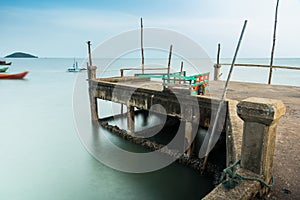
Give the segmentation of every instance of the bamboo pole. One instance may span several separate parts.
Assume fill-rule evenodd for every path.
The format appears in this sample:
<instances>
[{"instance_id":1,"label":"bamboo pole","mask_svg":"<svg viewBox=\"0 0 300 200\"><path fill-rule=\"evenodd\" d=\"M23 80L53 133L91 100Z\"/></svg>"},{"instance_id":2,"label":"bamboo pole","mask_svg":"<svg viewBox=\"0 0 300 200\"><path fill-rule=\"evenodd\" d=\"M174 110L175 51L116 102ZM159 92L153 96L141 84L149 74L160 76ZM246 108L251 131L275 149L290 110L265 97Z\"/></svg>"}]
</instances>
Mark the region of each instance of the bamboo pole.
<instances>
[{"instance_id":1,"label":"bamboo pole","mask_svg":"<svg viewBox=\"0 0 300 200\"><path fill-rule=\"evenodd\" d=\"M143 21L141 17L141 47L142 61L142 74L144 74L144 55L143 40Z\"/></svg>"},{"instance_id":2,"label":"bamboo pole","mask_svg":"<svg viewBox=\"0 0 300 200\"><path fill-rule=\"evenodd\" d=\"M218 44L217 57L217 63L218 64L214 65L214 80L219 80L220 74L220 66L221 68L220 63L220 44Z\"/></svg>"},{"instance_id":3,"label":"bamboo pole","mask_svg":"<svg viewBox=\"0 0 300 200\"><path fill-rule=\"evenodd\" d=\"M230 80L234 65L237 55L239 49L244 33L247 24L247 20L245 20L243 28L238 42L234 56L232 62L231 66L223 92L220 104L219 104L215 119L213 125L210 137L209 138L208 145L206 150L206 154L204 160L203 165L201 169L202 173L204 171L206 167L207 161L211 147L214 136L216 131L217 123L219 119L219 116L225 100L227 91L228 84Z\"/></svg>"},{"instance_id":4,"label":"bamboo pole","mask_svg":"<svg viewBox=\"0 0 300 200\"><path fill-rule=\"evenodd\" d=\"M168 83L171 81L169 80L170 78L169 73L170 75L170 67L171 63L172 49L172 45L170 45L170 48L168 62L168 68L167 72L168 76Z\"/></svg>"},{"instance_id":5,"label":"bamboo pole","mask_svg":"<svg viewBox=\"0 0 300 200\"><path fill-rule=\"evenodd\" d=\"M182 74L183 70L183 60L181 63L180 73Z\"/></svg>"},{"instance_id":6,"label":"bamboo pole","mask_svg":"<svg viewBox=\"0 0 300 200\"><path fill-rule=\"evenodd\" d=\"M220 42L218 45L217 58L217 67L219 67L220 63Z\"/></svg>"},{"instance_id":7,"label":"bamboo pole","mask_svg":"<svg viewBox=\"0 0 300 200\"><path fill-rule=\"evenodd\" d=\"M183 76L183 61L181 61L180 75ZM181 80L180 79L179 84L181 84Z\"/></svg>"},{"instance_id":8,"label":"bamboo pole","mask_svg":"<svg viewBox=\"0 0 300 200\"><path fill-rule=\"evenodd\" d=\"M270 65L254 64L234 64L234 66L238 66L251 67L257 67L266 68L270 68ZM299 70L300 70L300 67L284 66L272 66L272 68L286 69ZM219 64L222 66L229 66L232 64L224 63Z\"/></svg>"},{"instance_id":9,"label":"bamboo pole","mask_svg":"<svg viewBox=\"0 0 300 200\"><path fill-rule=\"evenodd\" d=\"M276 35L277 22L277 18L278 10L279 0L277 0L276 8L275 13L274 31L273 36L273 41L271 54L270 65L269 77L268 84L271 84L272 76L272 71L273 59L275 47Z\"/></svg>"},{"instance_id":10,"label":"bamboo pole","mask_svg":"<svg viewBox=\"0 0 300 200\"><path fill-rule=\"evenodd\" d=\"M89 41L87 42L88 46L88 50L89 60L89 66L92 66L92 62L91 53L91 48L90 48L91 46L91 42Z\"/></svg>"},{"instance_id":11,"label":"bamboo pole","mask_svg":"<svg viewBox=\"0 0 300 200\"><path fill-rule=\"evenodd\" d=\"M172 46L171 44L170 48L168 62L168 69L167 73L170 74L170 68L171 62L172 50Z\"/></svg>"}]
</instances>

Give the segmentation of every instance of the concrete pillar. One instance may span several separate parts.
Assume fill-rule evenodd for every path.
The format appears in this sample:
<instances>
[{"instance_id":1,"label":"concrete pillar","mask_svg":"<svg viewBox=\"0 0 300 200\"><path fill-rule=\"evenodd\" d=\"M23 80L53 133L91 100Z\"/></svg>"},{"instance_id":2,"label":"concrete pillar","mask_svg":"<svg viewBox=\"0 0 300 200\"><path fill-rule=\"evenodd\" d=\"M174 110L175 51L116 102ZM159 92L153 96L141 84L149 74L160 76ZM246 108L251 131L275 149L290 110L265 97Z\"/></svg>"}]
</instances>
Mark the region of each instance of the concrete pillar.
<instances>
[{"instance_id":1,"label":"concrete pillar","mask_svg":"<svg viewBox=\"0 0 300 200\"><path fill-rule=\"evenodd\" d=\"M90 103L91 111L91 115L92 121L98 121L98 110L97 97L96 99L95 95L96 97L95 92L93 89L89 88Z\"/></svg>"},{"instance_id":2,"label":"concrete pillar","mask_svg":"<svg viewBox=\"0 0 300 200\"><path fill-rule=\"evenodd\" d=\"M89 82L89 97L90 101L91 117L93 122L97 122L98 120L98 110L96 94L95 95L96 91L91 86L91 82ZM87 68L88 74L88 78L89 80L93 80L96 79L96 71L97 67L95 66L88 66Z\"/></svg>"},{"instance_id":3,"label":"concrete pillar","mask_svg":"<svg viewBox=\"0 0 300 200\"><path fill-rule=\"evenodd\" d=\"M124 104L123 103L119 104L121 105L121 113L123 116L124 110Z\"/></svg>"},{"instance_id":4,"label":"concrete pillar","mask_svg":"<svg viewBox=\"0 0 300 200\"><path fill-rule=\"evenodd\" d=\"M95 92L94 90L90 88L89 91L90 105L91 113L91 117L93 122L97 122L98 120L98 112L97 97L96 99L95 95L96 97Z\"/></svg>"},{"instance_id":5,"label":"concrete pillar","mask_svg":"<svg viewBox=\"0 0 300 200\"><path fill-rule=\"evenodd\" d=\"M240 118L244 121L243 134L242 148L241 157L241 167L246 169L252 171L257 174L262 175L267 183L271 182L272 175L273 159L275 146L276 136L276 130L278 121L285 113L286 109L282 101L278 100L267 99L261 98L249 98L242 101L237 104L237 112Z\"/></svg>"},{"instance_id":6,"label":"concrete pillar","mask_svg":"<svg viewBox=\"0 0 300 200\"><path fill-rule=\"evenodd\" d=\"M96 71L97 67L95 66L88 66L87 68L88 74L88 78L89 80L93 80L96 79Z\"/></svg>"},{"instance_id":7,"label":"concrete pillar","mask_svg":"<svg viewBox=\"0 0 300 200\"><path fill-rule=\"evenodd\" d=\"M192 135L193 127L192 122L186 121L185 122L185 131L184 146L185 150L188 145L188 147L186 151L187 155L190 157L193 151L193 133Z\"/></svg>"},{"instance_id":8,"label":"concrete pillar","mask_svg":"<svg viewBox=\"0 0 300 200\"><path fill-rule=\"evenodd\" d=\"M132 134L134 133L135 127L134 122L135 124L134 117L135 117L134 108L133 106L127 106L127 123L128 131Z\"/></svg>"},{"instance_id":9,"label":"concrete pillar","mask_svg":"<svg viewBox=\"0 0 300 200\"><path fill-rule=\"evenodd\" d=\"M214 65L214 79L215 81L219 80L220 74L221 65L215 64Z\"/></svg>"}]
</instances>

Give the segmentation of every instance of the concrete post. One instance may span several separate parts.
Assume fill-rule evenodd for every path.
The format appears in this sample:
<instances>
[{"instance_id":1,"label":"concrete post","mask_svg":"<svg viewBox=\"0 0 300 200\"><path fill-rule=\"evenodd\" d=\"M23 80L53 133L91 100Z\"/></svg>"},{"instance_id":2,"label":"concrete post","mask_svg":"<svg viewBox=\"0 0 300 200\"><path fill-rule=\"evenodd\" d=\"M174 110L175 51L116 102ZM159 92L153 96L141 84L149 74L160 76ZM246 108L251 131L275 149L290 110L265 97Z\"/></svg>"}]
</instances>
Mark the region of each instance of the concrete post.
<instances>
[{"instance_id":1,"label":"concrete post","mask_svg":"<svg viewBox=\"0 0 300 200\"><path fill-rule=\"evenodd\" d=\"M91 117L93 122L97 122L98 120L98 110L97 99L95 94L95 90L90 88L89 89L89 95L90 101Z\"/></svg>"},{"instance_id":2,"label":"concrete post","mask_svg":"<svg viewBox=\"0 0 300 200\"><path fill-rule=\"evenodd\" d=\"M192 122L186 121L185 122L185 134L184 143L184 147L185 149L188 145L188 147L186 151L187 155L190 157L193 151L193 134L192 136L193 127Z\"/></svg>"},{"instance_id":3,"label":"concrete post","mask_svg":"<svg viewBox=\"0 0 300 200\"><path fill-rule=\"evenodd\" d=\"M127 123L128 131L132 134L134 134L135 127L135 123L134 116L135 118L134 108L133 106L127 106Z\"/></svg>"},{"instance_id":4,"label":"concrete post","mask_svg":"<svg viewBox=\"0 0 300 200\"><path fill-rule=\"evenodd\" d=\"M98 111L97 100L95 92L97 92L91 86L91 82L89 82L89 95L90 101L91 117L93 122L97 122L98 120ZM97 67L95 66L89 66L87 67L88 75L88 79L91 80L95 80L96 78L96 71Z\"/></svg>"},{"instance_id":5,"label":"concrete post","mask_svg":"<svg viewBox=\"0 0 300 200\"><path fill-rule=\"evenodd\" d=\"M220 71L221 65L215 64L214 64L214 79L215 81L219 80L220 75Z\"/></svg>"},{"instance_id":6,"label":"concrete post","mask_svg":"<svg viewBox=\"0 0 300 200\"><path fill-rule=\"evenodd\" d=\"M89 66L87 67L88 71L88 78L89 80L93 80L96 79L96 71L97 67L95 66Z\"/></svg>"},{"instance_id":7,"label":"concrete post","mask_svg":"<svg viewBox=\"0 0 300 200\"><path fill-rule=\"evenodd\" d=\"M244 100L237 104L237 112L240 118L244 120L243 135L241 158L241 167L246 169L252 171L257 174L262 175L267 183L271 182L272 175L273 159L275 146L276 132L277 125L278 121L285 113L286 109L282 101L278 100L267 99L261 98L249 98Z\"/></svg>"}]
</instances>

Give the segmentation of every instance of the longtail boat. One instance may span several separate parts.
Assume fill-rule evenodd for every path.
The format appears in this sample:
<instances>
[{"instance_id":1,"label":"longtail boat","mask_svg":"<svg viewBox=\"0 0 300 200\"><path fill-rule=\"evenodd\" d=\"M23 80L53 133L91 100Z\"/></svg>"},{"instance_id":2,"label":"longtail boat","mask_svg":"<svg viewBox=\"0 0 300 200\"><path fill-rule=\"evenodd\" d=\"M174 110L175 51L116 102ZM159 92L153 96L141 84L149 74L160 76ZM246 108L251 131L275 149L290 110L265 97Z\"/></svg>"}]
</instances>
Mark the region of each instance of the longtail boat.
<instances>
[{"instance_id":1,"label":"longtail boat","mask_svg":"<svg viewBox=\"0 0 300 200\"><path fill-rule=\"evenodd\" d=\"M25 71L21 73L9 74L4 73L6 74L0 74L0 79L23 79L29 72L27 71Z\"/></svg>"},{"instance_id":2,"label":"longtail boat","mask_svg":"<svg viewBox=\"0 0 300 200\"><path fill-rule=\"evenodd\" d=\"M83 70L88 70L86 68L82 68L78 67L78 64L76 60L76 63L74 58L73 68L72 66L72 68L68 68L67 71L68 72L79 72Z\"/></svg>"},{"instance_id":3,"label":"longtail boat","mask_svg":"<svg viewBox=\"0 0 300 200\"><path fill-rule=\"evenodd\" d=\"M13 62L0 61L0 65L11 65L12 63Z\"/></svg>"},{"instance_id":4,"label":"longtail boat","mask_svg":"<svg viewBox=\"0 0 300 200\"><path fill-rule=\"evenodd\" d=\"M2 72L6 72L9 67L2 67L4 68L0 68L0 74Z\"/></svg>"}]
</instances>

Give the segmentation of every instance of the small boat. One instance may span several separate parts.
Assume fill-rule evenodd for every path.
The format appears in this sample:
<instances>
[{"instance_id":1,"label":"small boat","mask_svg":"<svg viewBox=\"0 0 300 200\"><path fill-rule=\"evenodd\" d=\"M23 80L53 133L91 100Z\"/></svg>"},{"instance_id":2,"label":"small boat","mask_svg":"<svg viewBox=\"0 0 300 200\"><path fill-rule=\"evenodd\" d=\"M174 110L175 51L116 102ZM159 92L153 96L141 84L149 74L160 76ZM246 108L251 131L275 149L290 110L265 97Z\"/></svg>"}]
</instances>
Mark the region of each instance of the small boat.
<instances>
[{"instance_id":1,"label":"small boat","mask_svg":"<svg viewBox=\"0 0 300 200\"><path fill-rule=\"evenodd\" d=\"M2 67L4 68L0 68L0 74L2 72L6 72L9 67Z\"/></svg>"},{"instance_id":2,"label":"small boat","mask_svg":"<svg viewBox=\"0 0 300 200\"><path fill-rule=\"evenodd\" d=\"M0 65L11 65L12 63L13 62L0 61Z\"/></svg>"},{"instance_id":3,"label":"small boat","mask_svg":"<svg viewBox=\"0 0 300 200\"><path fill-rule=\"evenodd\" d=\"M23 79L29 72L27 71L25 71L21 73L9 74L4 73L6 74L0 74L0 79Z\"/></svg>"},{"instance_id":4,"label":"small boat","mask_svg":"<svg viewBox=\"0 0 300 200\"><path fill-rule=\"evenodd\" d=\"M68 68L68 72L80 72L82 70L79 68Z\"/></svg>"},{"instance_id":5,"label":"small boat","mask_svg":"<svg viewBox=\"0 0 300 200\"><path fill-rule=\"evenodd\" d=\"M70 72L79 72L83 70L86 70L86 68L82 68L78 67L78 63L77 62L76 63L74 59L74 63L72 68L68 68L67 71Z\"/></svg>"}]
</instances>

